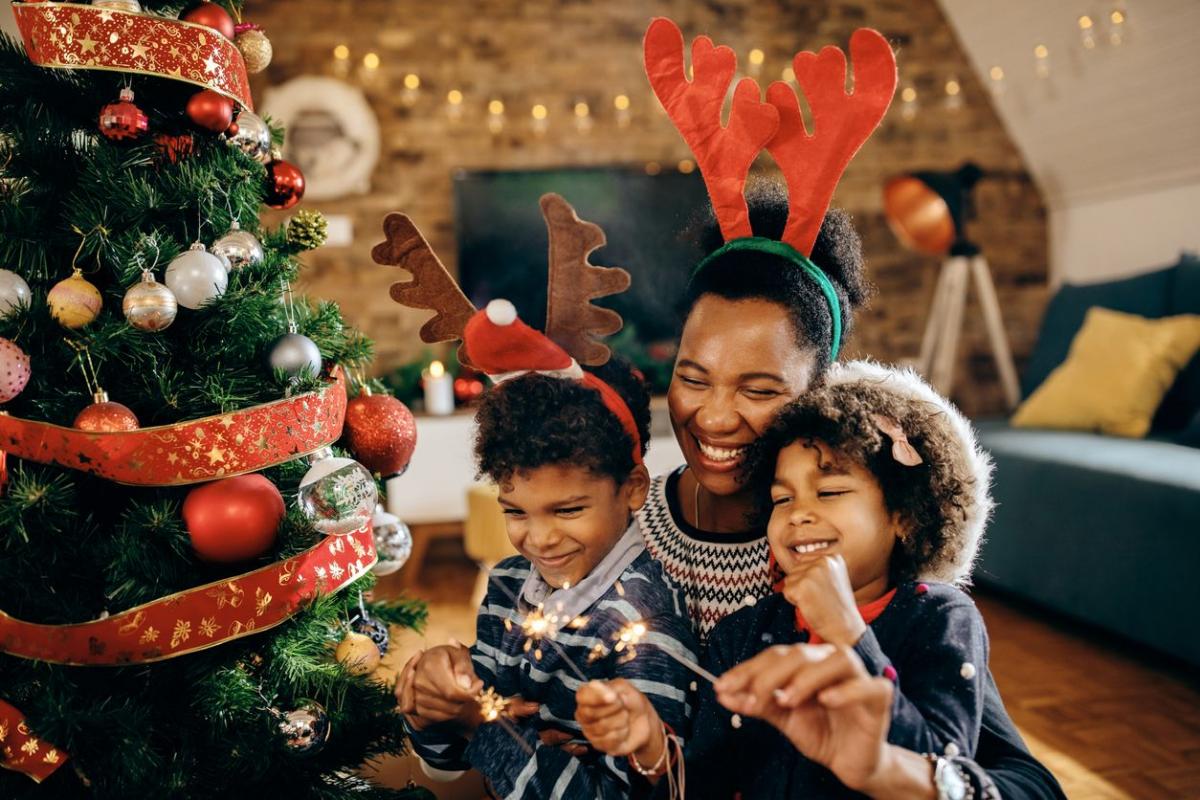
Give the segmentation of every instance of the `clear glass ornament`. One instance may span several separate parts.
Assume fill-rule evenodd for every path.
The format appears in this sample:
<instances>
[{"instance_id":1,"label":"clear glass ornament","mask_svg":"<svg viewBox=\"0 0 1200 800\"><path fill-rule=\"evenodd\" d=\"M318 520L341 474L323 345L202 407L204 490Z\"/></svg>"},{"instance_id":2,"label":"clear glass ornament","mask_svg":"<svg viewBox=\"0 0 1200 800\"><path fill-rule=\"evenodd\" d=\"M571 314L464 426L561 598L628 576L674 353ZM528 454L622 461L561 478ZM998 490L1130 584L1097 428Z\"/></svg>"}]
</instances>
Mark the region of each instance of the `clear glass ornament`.
<instances>
[{"instance_id":1,"label":"clear glass ornament","mask_svg":"<svg viewBox=\"0 0 1200 800\"><path fill-rule=\"evenodd\" d=\"M407 525L396 516L387 512L379 504L372 519L374 544L378 559L371 571L378 576L393 574L401 569L410 557L413 546L412 534Z\"/></svg>"},{"instance_id":2,"label":"clear glass ornament","mask_svg":"<svg viewBox=\"0 0 1200 800\"><path fill-rule=\"evenodd\" d=\"M324 448L313 455L310 468L299 484L298 501L301 508L317 530L326 535L348 535L370 523L377 501L377 488L373 478L366 468L353 459L334 456L332 450Z\"/></svg>"}]
</instances>

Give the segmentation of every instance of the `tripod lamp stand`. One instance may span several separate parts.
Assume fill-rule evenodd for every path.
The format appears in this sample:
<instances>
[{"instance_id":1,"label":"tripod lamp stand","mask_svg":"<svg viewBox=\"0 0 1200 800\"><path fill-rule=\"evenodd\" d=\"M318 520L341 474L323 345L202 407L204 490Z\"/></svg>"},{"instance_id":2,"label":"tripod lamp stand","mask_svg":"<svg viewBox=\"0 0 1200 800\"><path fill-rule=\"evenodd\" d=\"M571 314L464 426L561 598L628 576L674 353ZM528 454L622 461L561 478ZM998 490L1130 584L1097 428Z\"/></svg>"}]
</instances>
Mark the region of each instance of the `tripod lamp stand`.
<instances>
[{"instance_id":1,"label":"tripod lamp stand","mask_svg":"<svg viewBox=\"0 0 1200 800\"><path fill-rule=\"evenodd\" d=\"M953 172L916 172L891 178L884 186L884 209L889 225L899 240L908 248L918 252L943 257L932 304L922 340L918 368L941 394L950 395L954 382L958 345L962 329L969 285L973 282L1008 407L1015 408L1020 399L1017 374L1003 325L1000 308L988 263L980 248L966 238L964 223L972 214L970 191L985 173L977 166L969 162Z\"/></svg>"}]
</instances>

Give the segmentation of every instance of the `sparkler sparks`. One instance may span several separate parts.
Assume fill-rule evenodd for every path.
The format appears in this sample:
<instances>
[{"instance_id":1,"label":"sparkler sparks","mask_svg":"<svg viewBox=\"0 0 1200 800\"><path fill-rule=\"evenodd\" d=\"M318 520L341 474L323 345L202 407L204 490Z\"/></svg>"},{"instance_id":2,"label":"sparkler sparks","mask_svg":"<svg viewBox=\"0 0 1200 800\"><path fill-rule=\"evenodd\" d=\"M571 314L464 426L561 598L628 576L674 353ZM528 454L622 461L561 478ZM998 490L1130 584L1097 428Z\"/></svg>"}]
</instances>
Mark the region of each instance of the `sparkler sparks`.
<instances>
[{"instance_id":1,"label":"sparkler sparks","mask_svg":"<svg viewBox=\"0 0 1200 800\"><path fill-rule=\"evenodd\" d=\"M476 700L479 704L482 718L485 723L495 723L501 726L522 748L529 755L533 755L533 750L507 719L510 712L509 706L512 699L500 695L493 687L488 687L477 696Z\"/></svg>"},{"instance_id":2,"label":"sparkler sparks","mask_svg":"<svg viewBox=\"0 0 1200 800\"><path fill-rule=\"evenodd\" d=\"M582 628L587 622L587 617L576 617L568 621L561 615L561 605L558 613L547 612L541 603L518 623L526 639L523 649L527 654L532 650L534 659L540 661L542 657L541 645L545 643L555 650L566 664L581 681L587 682L589 678L583 672L569 657L560 645L554 639L563 625L572 629ZM520 605L515 595L499 581L493 581L495 585L509 598L515 608ZM512 631L512 621L505 619L506 630ZM563 589L569 588L570 583L564 583Z\"/></svg>"},{"instance_id":3,"label":"sparkler sparks","mask_svg":"<svg viewBox=\"0 0 1200 800\"><path fill-rule=\"evenodd\" d=\"M643 644L643 640L649 632L648 626L642 621L634 621L621 628L614 637L613 652L623 653L622 664L637 656L637 647ZM662 652L693 672L712 683L717 682L717 676L693 661L667 647L658 646L651 642L644 643L655 647ZM601 645L597 645L589 656L589 663L604 657L609 653Z\"/></svg>"}]
</instances>

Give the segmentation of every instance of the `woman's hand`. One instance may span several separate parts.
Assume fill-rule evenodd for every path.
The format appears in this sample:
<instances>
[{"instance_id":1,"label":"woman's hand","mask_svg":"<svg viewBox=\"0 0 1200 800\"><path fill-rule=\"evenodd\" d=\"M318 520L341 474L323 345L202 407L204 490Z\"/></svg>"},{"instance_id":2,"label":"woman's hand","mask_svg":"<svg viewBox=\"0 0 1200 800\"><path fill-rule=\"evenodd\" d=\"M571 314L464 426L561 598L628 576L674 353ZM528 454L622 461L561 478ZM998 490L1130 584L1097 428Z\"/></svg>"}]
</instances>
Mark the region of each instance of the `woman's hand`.
<instances>
[{"instance_id":1,"label":"woman's hand","mask_svg":"<svg viewBox=\"0 0 1200 800\"><path fill-rule=\"evenodd\" d=\"M886 743L894 688L889 680L871 677L856 654L849 647L829 645L776 646L729 670L716 683L718 701L734 713L761 718L781 731L803 755L831 770L849 789L869 790L891 768L892 750Z\"/></svg>"},{"instance_id":2,"label":"woman's hand","mask_svg":"<svg viewBox=\"0 0 1200 800\"><path fill-rule=\"evenodd\" d=\"M799 609L811 629L826 642L850 647L857 643L867 628L858 610L845 562L840 554L819 559L806 569L786 576L782 593L790 603Z\"/></svg>"},{"instance_id":3,"label":"woman's hand","mask_svg":"<svg viewBox=\"0 0 1200 800\"><path fill-rule=\"evenodd\" d=\"M656 710L645 695L623 678L609 681L593 681L583 684L577 692L576 719L581 726L584 735L596 750L614 756L632 756L641 767L648 768L660 762L667 744L663 724Z\"/></svg>"}]
</instances>

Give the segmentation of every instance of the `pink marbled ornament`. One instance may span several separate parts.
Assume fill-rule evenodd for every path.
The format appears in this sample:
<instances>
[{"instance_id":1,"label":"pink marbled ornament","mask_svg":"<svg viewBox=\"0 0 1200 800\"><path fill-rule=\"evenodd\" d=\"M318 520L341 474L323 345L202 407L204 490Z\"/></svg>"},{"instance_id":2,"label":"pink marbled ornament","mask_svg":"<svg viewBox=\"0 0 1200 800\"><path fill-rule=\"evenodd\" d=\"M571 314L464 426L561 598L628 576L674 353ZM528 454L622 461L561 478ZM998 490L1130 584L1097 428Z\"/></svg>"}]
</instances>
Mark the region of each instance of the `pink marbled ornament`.
<instances>
[{"instance_id":1,"label":"pink marbled ornament","mask_svg":"<svg viewBox=\"0 0 1200 800\"><path fill-rule=\"evenodd\" d=\"M0 338L0 403L6 403L19 395L29 381L31 375L30 358L18 346L8 339Z\"/></svg>"}]
</instances>

